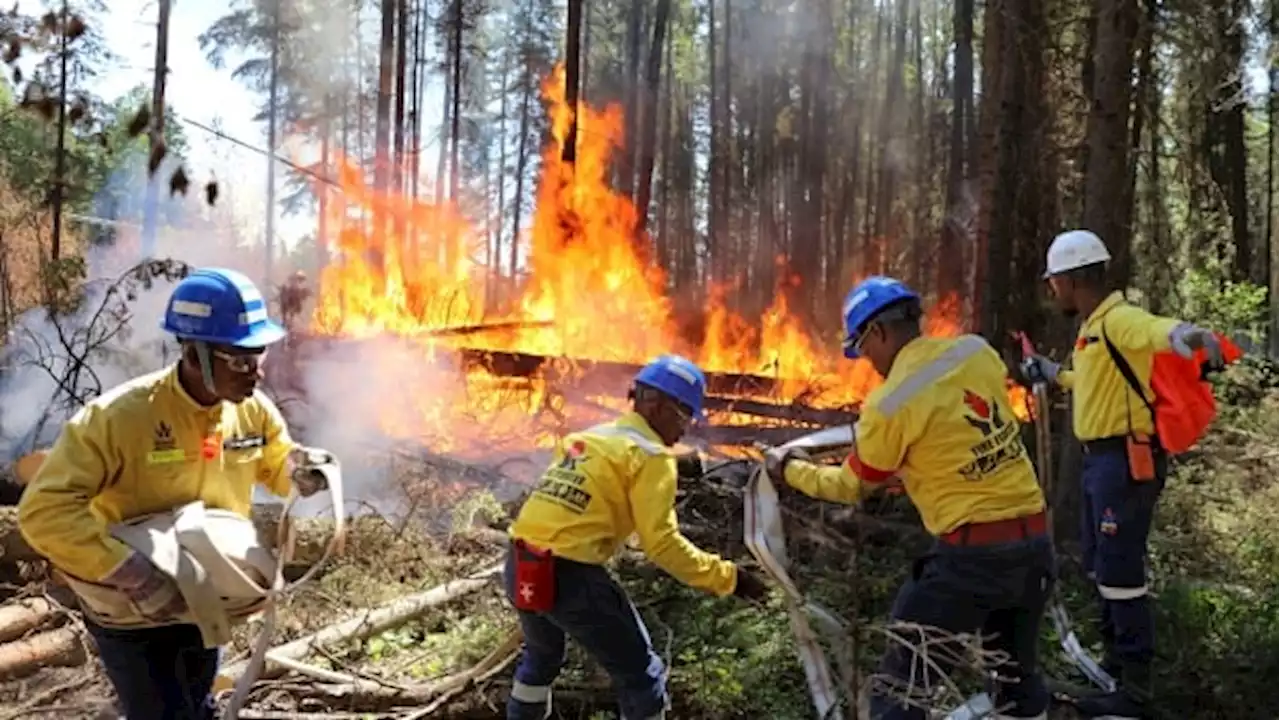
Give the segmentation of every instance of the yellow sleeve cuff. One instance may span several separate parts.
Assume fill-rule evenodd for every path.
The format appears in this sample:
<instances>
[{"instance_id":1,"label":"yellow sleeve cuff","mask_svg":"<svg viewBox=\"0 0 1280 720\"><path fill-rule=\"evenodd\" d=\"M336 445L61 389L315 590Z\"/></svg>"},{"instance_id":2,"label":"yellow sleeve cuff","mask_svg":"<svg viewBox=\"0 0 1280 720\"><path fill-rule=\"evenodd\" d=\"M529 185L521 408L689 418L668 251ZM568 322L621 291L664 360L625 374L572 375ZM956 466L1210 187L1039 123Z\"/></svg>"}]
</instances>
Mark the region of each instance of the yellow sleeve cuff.
<instances>
[{"instance_id":1,"label":"yellow sleeve cuff","mask_svg":"<svg viewBox=\"0 0 1280 720\"><path fill-rule=\"evenodd\" d=\"M1070 370L1060 370L1056 378L1056 384L1061 388L1065 390L1071 390L1074 384L1075 376L1074 371Z\"/></svg>"},{"instance_id":2,"label":"yellow sleeve cuff","mask_svg":"<svg viewBox=\"0 0 1280 720\"><path fill-rule=\"evenodd\" d=\"M845 465L835 466L822 466L798 460L792 460L787 463L784 473L787 484L809 496L817 499L846 504L856 504L860 498L861 482Z\"/></svg>"}]
</instances>

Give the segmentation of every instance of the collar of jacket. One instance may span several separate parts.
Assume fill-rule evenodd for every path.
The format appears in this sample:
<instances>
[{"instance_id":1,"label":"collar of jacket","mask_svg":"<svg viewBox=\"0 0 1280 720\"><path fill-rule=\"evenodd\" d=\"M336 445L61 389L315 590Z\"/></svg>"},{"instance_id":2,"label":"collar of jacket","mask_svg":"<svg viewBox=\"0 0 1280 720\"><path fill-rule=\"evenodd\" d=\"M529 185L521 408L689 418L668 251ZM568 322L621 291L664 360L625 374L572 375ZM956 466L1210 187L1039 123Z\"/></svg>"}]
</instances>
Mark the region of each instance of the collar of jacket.
<instances>
[{"instance_id":1,"label":"collar of jacket","mask_svg":"<svg viewBox=\"0 0 1280 720\"><path fill-rule=\"evenodd\" d=\"M1125 299L1121 292L1114 291L1098 305L1083 323L1082 327L1089 327L1101 319L1105 314L1119 305L1124 303Z\"/></svg>"},{"instance_id":2,"label":"collar of jacket","mask_svg":"<svg viewBox=\"0 0 1280 720\"><path fill-rule=\"evenodd\" d=\"M629 411L615 421L618 426L630 428L636 430L646 438L665 448L665 444L649 424L645 418L635 411Z\"/></svg>"}]
</instances>

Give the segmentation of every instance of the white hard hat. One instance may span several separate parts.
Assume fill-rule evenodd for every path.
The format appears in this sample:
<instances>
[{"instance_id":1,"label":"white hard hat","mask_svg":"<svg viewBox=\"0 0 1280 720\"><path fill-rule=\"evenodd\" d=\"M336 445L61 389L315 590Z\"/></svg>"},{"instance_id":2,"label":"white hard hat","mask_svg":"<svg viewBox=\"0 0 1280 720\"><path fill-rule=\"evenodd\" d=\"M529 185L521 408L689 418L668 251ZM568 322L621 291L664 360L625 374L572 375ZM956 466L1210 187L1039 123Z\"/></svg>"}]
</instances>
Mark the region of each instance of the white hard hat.
<instances>
[{"instance_id":1,"label":"white hard hat","mask_svg":"<svg viewBox=\"0 0 1280 720\"><path fill-rule=\"evenodd\" d=\"M1087 230L1074 230L1058 234L1050 245L1047 255L1045 278L1087 266L1110 261L1111 257L1105 245L1097 235Z\"/></svg>"}]
</instances>

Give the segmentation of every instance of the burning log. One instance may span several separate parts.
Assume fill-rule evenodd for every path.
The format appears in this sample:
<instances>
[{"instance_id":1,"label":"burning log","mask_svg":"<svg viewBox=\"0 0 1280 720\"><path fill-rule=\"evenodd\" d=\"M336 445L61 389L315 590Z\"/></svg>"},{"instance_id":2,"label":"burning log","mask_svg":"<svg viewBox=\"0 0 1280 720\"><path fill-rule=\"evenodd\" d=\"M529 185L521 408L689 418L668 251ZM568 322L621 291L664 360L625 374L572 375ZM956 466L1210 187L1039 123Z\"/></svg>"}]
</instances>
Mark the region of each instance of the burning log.
<instances>
[{"instance_id":1,"label":"burning log","mask_svg":"<svg viewBox=\"0 0 1280 720\"><path fill-rule=\"evenodd\" d=\"M464 348L456 351L463 366L481 367L492 374L500 376L529 377L540 374L550 382L565 380L572 382L576 390L586 393L601 392L616 394L642 367L633 363L552 357L519 352ZM740 373L723 373L707 372L708 392L718 394L768 395L778 390L778 380L769 377Z\"/></svg>"},{"instance_id":2,"label":"burning log","mask_svg":"<svg viewBox=\"0 0 1280 720\"><path fill-rule=\"evenodd\" d=\"M851 425L857 420L857 413L848 410L836 409L819 409L796 403L786 405L774 404L755 400L731 398L714 395L709 395L704 402L704 407L709 410L716 410L771 418L791 422L822 426Z\"/></svg>"},{"instance_id":3,"label":"burning log","mask_svg":"<svg viewBox=\"0 0 1280 720\"><path fill-rule=\"evenodd\" d=\"M551 382L568 381L580 392L617 394L642 366L634 363L556 357L513 351L503 351L478 348L459 348L454 353L462 367L479 367L496 376L529 378L540 375ZM322 352L340 347L349 347L354 350L367 343L403 342L408 345L414 342L414 336L384 336L370 339L297 333L290 338L290 348L303 360L314 352ZM708 393L765 396L778 391L779 380L754 374L707 372ZM444 329L422 333L420 337L466 335L521 327L522 323L491 323L465 327ZM361 357L358 352L352 352L351 358Z\"/></svg>"},{"instance_id":4,"label":"burning log","mask_svg":"<svg viewBox=\"0 0 1280 720\"><path fill-rule=\"evenodd\" d=\"M774 426L745 425L741 426L711 426L691 429L690 437L701 439L711 445L748 447L757 442L772 446L777 446L814 432L814 427L796 425L792 426Z\"/></svg>"}]
</instances>

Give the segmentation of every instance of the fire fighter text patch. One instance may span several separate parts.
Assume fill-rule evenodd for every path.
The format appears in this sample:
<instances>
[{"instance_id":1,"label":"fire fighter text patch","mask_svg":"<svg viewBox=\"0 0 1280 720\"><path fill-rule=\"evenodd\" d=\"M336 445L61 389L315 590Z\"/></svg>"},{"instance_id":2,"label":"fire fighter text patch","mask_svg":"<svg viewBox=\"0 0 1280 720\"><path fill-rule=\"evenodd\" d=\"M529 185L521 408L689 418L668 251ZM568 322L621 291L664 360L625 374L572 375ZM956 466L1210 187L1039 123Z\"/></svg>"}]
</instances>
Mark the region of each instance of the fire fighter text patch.
<instances>
[{"instance_id":1,"label":"fire fighter text patch","mask_svg":"<svg viewBox=\"0 0 1280 720\"><path fill-rule=\"evenodd\" d=\"M265 436L258 434L228 438L223 443L223 450L232 451L264 447L265 445Z\"/></svg>"},{"instance_id":2,"label":"fire fighter text patch","mask_svg":"<svg viewBox=\"0 0 1280 720\"><path fill-rule=\"evenodd\" d=\"M573 512L580 514L585 511L592 498L591 494L581 488L586 478L578 468L579 463L586 460L585 444L579 440L567 449L561 461L547 471L532 494L555 503Z\"/></svg>"},{"instance_id":3,"label":"fire fighter text patch","mask_svg":"<svg viewBox=\"0 0 1280 720\"><path fill-rule=\"evenodd\" d=\"M962 398L968 410L964 417L965 421L982 435L982 440L969 447L974 459L962 467L959 472L965 480L974 481L994 473L1009 463L1018 459L1026 452L1020 439L1018 424L1001 417L999 400L995 398L985 398L977 393L966 389Z\"/></svg>"}]
</instances>

